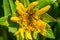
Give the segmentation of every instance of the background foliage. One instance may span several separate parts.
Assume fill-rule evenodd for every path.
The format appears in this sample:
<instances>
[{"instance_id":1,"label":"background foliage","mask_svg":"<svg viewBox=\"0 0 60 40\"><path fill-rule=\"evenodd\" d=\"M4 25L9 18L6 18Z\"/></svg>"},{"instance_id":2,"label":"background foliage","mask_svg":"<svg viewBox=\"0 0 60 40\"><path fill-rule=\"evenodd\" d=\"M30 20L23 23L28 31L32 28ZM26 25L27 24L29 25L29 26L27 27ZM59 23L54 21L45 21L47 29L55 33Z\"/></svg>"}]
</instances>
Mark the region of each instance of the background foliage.
<instances>
[{"instance_id":1,"label":"background foliage","mask_svg":"<svg viewBox=\"0 0 60 40\"><path fill-rule=\"evenodd\" d=\"M11 22L10 17L15 15L16 9L15 7L17 6L15 5L15 0L0 0L0 40L19 40L19 37L18 36L14 36L14 32L16 32L17 31L17 29L19 26L22 26L17 23L14 22ZM52 39L52 38L49 38L53 36L45 37L40 34L38 34L38 40L60 40L60 0L57 0L54 3L53 0L46 0L44 1L44 0L38 0L39 2L39 4L36 7L38 8L41 8L47 5L47 4L50 4L51 5L51 9L47 13L47 15L45 14L42 15L43 17L41 17L41 19L46 22L51 26L52 31L54 35L56 37ZM25 4L24 5L25 7L27 7L27 5L29 5L29 3L28 0L25 2L24 0L24 2ZM37 1L37 0L29 0L30 1L30 3L34 1ZM49 19L46 19L46 17ZM48 18L47 16L49 16ZM51 19L53 19L52 21ZM54 20L56 20L56 22ZM42 2L44 2L42 3ZM47 2L46 2L47 1ZM26 2L27 2L27 3ZM28 3L28 4L27 3ZM49 14L49 15L48 15ZM44 19L45 18L45 19ZM47 30L48 30L48 29Z\"/></svg>"}]
</instances>

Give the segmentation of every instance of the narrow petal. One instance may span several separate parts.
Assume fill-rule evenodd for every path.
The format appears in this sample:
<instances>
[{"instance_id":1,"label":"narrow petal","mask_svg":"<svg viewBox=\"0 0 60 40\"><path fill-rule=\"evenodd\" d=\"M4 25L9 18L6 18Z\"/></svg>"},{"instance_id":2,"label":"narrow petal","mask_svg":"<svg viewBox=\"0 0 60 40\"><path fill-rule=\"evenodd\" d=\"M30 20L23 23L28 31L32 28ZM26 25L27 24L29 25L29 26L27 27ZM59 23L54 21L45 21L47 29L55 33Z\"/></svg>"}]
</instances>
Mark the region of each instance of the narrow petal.
<instances>
[{"instance_id":1,"label":"narrow petal","mask_svg":"<svg viewBox=\"0 0 60 40\"><path fill-rule=\"evenodd\" d=\"M46 23L41 20L36 20L33 25L34 25L35 29L36 29L43 35L45 35L46 31L45 32L46 24Z\"/></svg>"},{"instance_id":2,"label":"narrow petal","mask_svg":"<svg viewBox=\"0 0 60 40\"><path fill-rule=\"evenodd\" d=\"M20 28L19 32L20 30L20 36L23 40L24 38L24 32L23 28Z\"/></svg>"},{"instance_id":3,"label":"narrow petal","mask_svg":"<svg viewBox=\"0 0 60 40\"><path fill-rule=\"evenodd\" d=\"M42 30L38 29L38 31L39 31L41 35L45 36L46 34L46 30Z\"/></svg>"},{"instance_id":4,"label":"narrow petal","mask_svg":"<svg viewBox=\"0 0 60 40\"><path fill-rule=\"evenodd\" d=\"M26 30L25 32L25 36L27 40L28 39L32 40L31 31Z\"/></svg>"},{"instance_id":5,"label":"narrow petal","mask_svg":"<svg viewBox=\"0 0 60 40\"><path fill-rule=\"evenodd\" d=\"M47 12L51 7L52 6L48 5L42 8L34 14L34 17L38 18L38 16Z\"/></svg>"},{"instance_id":6,"label":"narrow petal","mask_svg":"<svg viewBox=\"0 0 60 40\"><path fill-rule=\"evenodd\" d=\"M29 12L39 3L37 2L33 2L28 6L27 11Z\"/></svg>"},{"instance_id":7,"label":"narrow petal","mask_svg":"<svg viewBox=\"0 0 60 40\"><path fill-rule=\"evenodd\" d=\"M26 13L22 11L18 5L16 8L17 12L21 15L24 15Z\"/></svg>"},{"instance_id":8,"label":"narrow petal","mask_svg":"<svg viewBox=\"0 0 60 40\"><path fill-rule=\"evenodd\" d=\"M18 31L14 33L14 35L18 35L19 33L19 31Z\"/></svg>"},{"instance_id":9,"label":"narrow petal","mask_svg":"<svg viewBox=\"0 0 60 40\"><path fill-rule=\"evenodd\" d=\"M15 16L16 17L11 17L11 21L16 22L18 22L20 19L19 18Z\"/></svg>"},{"instance_id":10,"label":"narrow petal","mask_svg":"<svg viewBox=\"0 0 60 40\"><path fill-rule=\"evenodd\" d=\"M40 21L40 25L41 23L40 27L38 26L40 33L44 36L46 33L46 29L45 31L46 25L46 23L41 20L37 20Z\"/></svg>"},{"instance_id":11,"label":"narrow petal","mask_svg":"<svg viewBox=\"0 0 60 40\"><path fill-rule=\"evenodd\" d=\"M25 12L26 12L26 10L23 5L23 4L18 1L15 2L17 6L19 6L22 11Z\"/></svg>"}]
</instances>

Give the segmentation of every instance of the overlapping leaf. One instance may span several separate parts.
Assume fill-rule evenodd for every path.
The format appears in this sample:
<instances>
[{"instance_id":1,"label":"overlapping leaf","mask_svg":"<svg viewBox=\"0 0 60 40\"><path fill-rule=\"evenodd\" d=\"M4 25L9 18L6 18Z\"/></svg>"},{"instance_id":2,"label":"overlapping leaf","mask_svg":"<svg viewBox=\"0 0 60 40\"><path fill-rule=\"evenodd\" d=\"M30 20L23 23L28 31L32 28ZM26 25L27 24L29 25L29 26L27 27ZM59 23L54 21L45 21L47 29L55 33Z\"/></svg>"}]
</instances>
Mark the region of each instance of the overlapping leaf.
<instances>
[{"instance_id":1,"label":"overlapping leaf","mask_svg":"<svg viewBox=\"0 0 60 40\"><path fill-rule=\"evenodd\" d=\"M46 22L47 23L52 22L56 22L56 19L55 19L48 14L46 13L42 15L41 14L40 19Z\"/></svg>"}]
</instances>

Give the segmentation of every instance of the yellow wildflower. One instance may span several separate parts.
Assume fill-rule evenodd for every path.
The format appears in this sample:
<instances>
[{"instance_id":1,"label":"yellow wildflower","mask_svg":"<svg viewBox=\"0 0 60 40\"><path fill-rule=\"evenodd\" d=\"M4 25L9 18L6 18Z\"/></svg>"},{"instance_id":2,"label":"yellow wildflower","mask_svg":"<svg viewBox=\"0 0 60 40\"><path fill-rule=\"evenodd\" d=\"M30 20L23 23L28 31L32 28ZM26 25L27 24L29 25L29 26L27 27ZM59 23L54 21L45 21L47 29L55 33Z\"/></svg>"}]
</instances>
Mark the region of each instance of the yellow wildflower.
<instances>
[{"instance_id":1,"label":"yellow wildflower","mask_svg":"<svg viewBox=\"0 0 60 40\"><path fill-rule=\"evenodd\" d=\"M16 36L17 34L21 33L22 38L24 38L22 34L23 34L23 32L25 32L26 31L26 35L28 39L32 39L30 32L35 30L39 31L42 35L45 35L46 34L46 31L45 28L46 28L46 23L39 19L39 15L42 14L48 11L50 9L50 5L48 5L44 7L35 13L33 13L33 11L30 11L34 9L34 8L38 3L37 1L36 2L33 2L27 8L24 8L23 4L18 1L18 0L16 0L15 4L16 3L16 9L19 15L18 17L11 17L11 19L12 21L17 21L17 22L22 24L22 29L20 27L19 30L15 33ZM27 30L27 31L26 30Z\"/></svg>"}]
</instances>

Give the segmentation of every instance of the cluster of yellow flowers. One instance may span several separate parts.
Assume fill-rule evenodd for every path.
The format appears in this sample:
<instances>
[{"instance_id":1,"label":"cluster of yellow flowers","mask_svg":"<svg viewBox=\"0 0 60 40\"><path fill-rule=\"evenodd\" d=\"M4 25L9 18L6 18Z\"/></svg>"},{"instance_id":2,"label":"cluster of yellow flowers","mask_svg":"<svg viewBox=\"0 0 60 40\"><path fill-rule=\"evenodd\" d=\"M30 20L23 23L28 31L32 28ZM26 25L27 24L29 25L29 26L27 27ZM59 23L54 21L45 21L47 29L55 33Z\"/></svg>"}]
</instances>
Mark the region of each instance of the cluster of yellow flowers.
<instances>
[{"instance_id":1,"label":"cluster of yellow flowers","mask_svg":"<svg viewBox=\"0 0 60 40\"><path fill-rule=\"evenodd\" d=\"M42 34L43 35L47 34L46 33L46 29L45 31L46 25L46 23L39 19L39 15L44 13L48 11L49 10L51 6L49 5L46 6L42 8L36 12L33 12L34 7L39 3L37 2L36 1L31 3L27 8L24 8L23 4L21 3L17 0L16 0L15 4L16 2L16 8L17 12L19 15L20 16L15 16L11 17L11 20L15 22L21 23L22 25L21 29L20 27L19 30L14 34L16 35L20 33L20 34L22 37L23 38L25 37L23 36L25 31L27 33L25 34L29 40L29 38L32 40L32 38L30 32L36 30Z\"/></svg>"}]
</instances>

